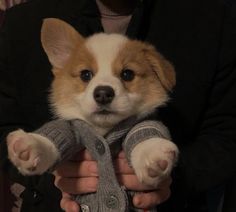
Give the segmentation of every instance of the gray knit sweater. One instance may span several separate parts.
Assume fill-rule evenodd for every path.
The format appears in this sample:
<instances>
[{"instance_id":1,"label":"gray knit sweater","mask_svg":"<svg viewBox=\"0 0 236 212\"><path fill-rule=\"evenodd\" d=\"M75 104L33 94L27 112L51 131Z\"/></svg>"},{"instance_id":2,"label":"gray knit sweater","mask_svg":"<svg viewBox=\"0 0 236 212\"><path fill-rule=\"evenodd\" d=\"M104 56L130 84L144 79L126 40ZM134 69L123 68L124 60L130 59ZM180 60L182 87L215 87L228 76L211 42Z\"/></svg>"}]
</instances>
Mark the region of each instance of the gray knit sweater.
<instances>
[{"instance_id":1,"label":"gray knit sweater","mask_svg":"<svg viewBox=\"0 0 236 212\"><path fill-rule=\"evenodd\" d=\"M60 153L60 159L52 169L60 162L69 159L76 153L82 149L86 148L97 162L98 164L98 168L99 180L97 192L84 195L77 195L75 198L80 204L82 211L103 212L118 212L139 211L136 209L132 209L129 199L130 199L131 192L127 192L125 188L119 185L116 177L112 158L123 148L129 163L130 161L130 155L133 148L139 143L150 138L156 137L170 139L168 131L164 125L157 121L146 120L138 123L135 118L131 118L122 122L116 126L108 133L103 137L97 134L97 132L89 125L84 121L76 119L77 120L57 120L49 122L35 132L46 137L54 143Z\"/></svg>"}]
</instances>

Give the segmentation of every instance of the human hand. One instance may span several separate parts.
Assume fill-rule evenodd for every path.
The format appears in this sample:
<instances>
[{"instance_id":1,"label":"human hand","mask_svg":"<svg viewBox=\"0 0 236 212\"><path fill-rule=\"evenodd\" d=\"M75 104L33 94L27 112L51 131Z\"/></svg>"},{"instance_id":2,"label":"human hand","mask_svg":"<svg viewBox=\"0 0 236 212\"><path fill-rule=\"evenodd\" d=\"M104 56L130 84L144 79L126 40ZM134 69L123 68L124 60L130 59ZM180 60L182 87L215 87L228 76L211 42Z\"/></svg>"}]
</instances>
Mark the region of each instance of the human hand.
<instances>
[{"instance_id":1,"label":"human hand","mask_svg":"<svg viewBox=\"0 0 236 212\"><path fill-rule=\"evenodd\" d=\"M95 192L97 188L98 179L97 170L97 164L91 157L87 151L84 151L79 154L79 156L70 161L68 161L63 164L54 172L55 176L55 185L62 191L63 195L61 202L61 206L65 211L70 212L79 212L79 207L76 202L74 202L69 194L82 194L91 192ZM171 192L170 191L171 177L166 178L163 182L158 185L158 188L152 188L144 185L139 182L132 168L130 168L125 157L124 152L120 152L115 162L115 168L117 173L117 177L120 183L125 186L129 190L136 191L138 192L134 195L133 202L134 206L138 208L150 208L163 202L169 198Z\"/></svg>"},{"instance_id":2,"label":"human hand","mask_svg":"<svg viewBox=\"0 0 236 212\"><path fill-rule=\"evenodd\" d=\"M121 185L123 185L129 190L133 191L137 191L134 196L133 199L133 205L137 208L144 209L151 208L157 205L162 203L168 199L171 193L170 188L170 184L171 186L172 179L170 176L164 179L156 188L144 185L145 184L140 183L133 169L129 166L125 156L124 151L120 152L115 162L115 167L118 179Z\"/></svg>"}]
</instances>

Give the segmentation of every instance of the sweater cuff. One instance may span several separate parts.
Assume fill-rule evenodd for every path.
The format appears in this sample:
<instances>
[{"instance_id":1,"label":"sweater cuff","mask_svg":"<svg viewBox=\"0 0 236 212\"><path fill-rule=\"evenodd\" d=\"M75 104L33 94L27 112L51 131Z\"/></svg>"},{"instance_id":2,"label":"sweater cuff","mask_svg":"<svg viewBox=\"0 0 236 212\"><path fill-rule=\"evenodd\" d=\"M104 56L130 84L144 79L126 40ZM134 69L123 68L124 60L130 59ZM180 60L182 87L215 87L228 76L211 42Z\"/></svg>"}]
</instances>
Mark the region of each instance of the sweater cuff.
<instances>
[{"instance_id":1,"label":"sweater cuff","mask_svg":"<svg viewBox=\"0 0 236 212\"><path fill-rule=\"evenodd\" d=\"M160 138L164 138L170 140L171 138L168 130L161 122L149 120L148 121L144 121L134 126L127 135L123 143L123 148L125 152L128 162L131 166L131 153L135 146L140 143L151 138L155 138L153 137Z\"/></svg>"}]
</instances>

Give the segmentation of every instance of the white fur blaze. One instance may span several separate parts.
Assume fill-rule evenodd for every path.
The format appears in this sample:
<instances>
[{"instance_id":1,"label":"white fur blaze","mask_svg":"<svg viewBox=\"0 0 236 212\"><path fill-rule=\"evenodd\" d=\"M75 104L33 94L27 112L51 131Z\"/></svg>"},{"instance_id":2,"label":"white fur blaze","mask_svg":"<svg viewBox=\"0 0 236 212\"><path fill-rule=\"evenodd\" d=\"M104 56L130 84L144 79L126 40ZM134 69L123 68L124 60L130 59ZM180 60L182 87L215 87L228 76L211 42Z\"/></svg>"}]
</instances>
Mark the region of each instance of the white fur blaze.
<instances>
[{"instance_id":1,"label":"white fur blaze","mask_svg":"<svg viewBox=\"0 0 236 212\"><path fill-rule=\"evenodd\" d=\"M162 180L166 177L170 175L171 171L177 160L178 154L178 149L176 145L170 141L162 138L152 138L138 144L134 149L131 154L131 163L137 175L140 182L152 187L157 187Z\"/></svg>"},{"instance_id":2,"label":"white fur blaze","mask_svg":"<svg viewBox=\"0 0 236 212\"><path fill-rule=\"evenodd\" d=\"M26 175L34 175L41 174L48 170L56 161L59 157L59 154L55 146L46 138L42 136L32 133L27 133L22 130L18 130L11 133L7 136L8 156L12 163L17 167L21 174Z\"/></svg>"}]
</instances>

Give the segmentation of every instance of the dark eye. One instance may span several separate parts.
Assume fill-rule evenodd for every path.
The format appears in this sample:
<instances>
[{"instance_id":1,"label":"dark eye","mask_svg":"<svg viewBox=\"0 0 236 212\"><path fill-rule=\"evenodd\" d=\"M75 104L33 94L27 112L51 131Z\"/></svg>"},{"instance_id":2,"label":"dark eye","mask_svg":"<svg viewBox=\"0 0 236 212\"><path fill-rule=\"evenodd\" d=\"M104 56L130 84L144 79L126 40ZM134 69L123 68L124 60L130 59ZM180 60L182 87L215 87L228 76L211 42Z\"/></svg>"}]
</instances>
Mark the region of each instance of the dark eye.
<instances>
[{"instance_id":1,"label":"dark eye","mask_svg":"<svg viewBox=\"0 0 236 212\"><path fill-rule=\"evenodd\" d=\"M93 72L89 70L82 70L80 74L80 77L82 81L86 82L90 81L93 77Z\"/></svg>"},{"instance_id":2,"label":"dark eye","mask_svg":"<svg viewBox=\"0 0 236 212\"><path fill-rule=\"evenodd\" d=\"M129 69L124 69L120 74L121 79L125 81L132 81L134 79L135 75L134 71Z\"/></svg>"}]
</instances>

